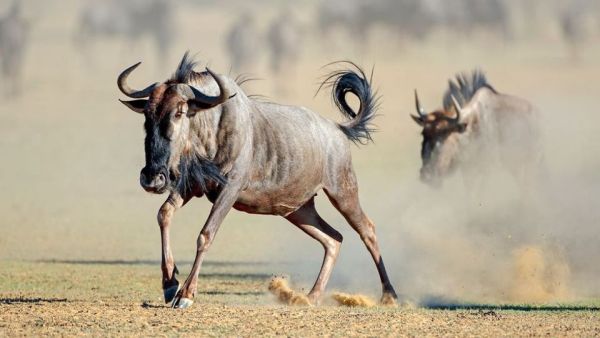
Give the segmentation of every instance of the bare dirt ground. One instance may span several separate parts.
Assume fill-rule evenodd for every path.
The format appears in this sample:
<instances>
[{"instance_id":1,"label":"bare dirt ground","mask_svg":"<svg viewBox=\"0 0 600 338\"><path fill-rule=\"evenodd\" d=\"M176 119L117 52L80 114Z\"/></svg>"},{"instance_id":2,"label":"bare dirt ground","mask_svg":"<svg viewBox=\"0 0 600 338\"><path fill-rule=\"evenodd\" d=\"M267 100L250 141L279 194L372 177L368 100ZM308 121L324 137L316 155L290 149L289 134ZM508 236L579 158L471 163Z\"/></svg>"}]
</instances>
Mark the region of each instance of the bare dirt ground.
<instances>
[{"instance_id":1,"label":"bare dirt ground","mask_svg":"<svg viewBox=\"0 0 600 338\"><path fill-rule=\"evenodd\" d=\"M246 8L235 1L219 1L219 6L189 0L177 10L179 33L166 69L159 69L149 40L130 46L116 39L97 42L87 55L77 50L72 41L82 1L25 1L25 13L34 23L26 60L24 96L0 101L0 336L80 335L107 336L203 335L224 336L278 335L283 336L600 336L599 288L600 268L595 257L600 256L597 197L600 192L600 121L598 88L600 44L589 44L576 65L570 61L552 20L541 18L543 37L519 36L513 41L503 42L484 36L448 41L439 33L423 43L392 44L389 33L376 29L368 47L359 49L342 34L332 42L312 31L314 1L298 2L301 19L308 24L309 35L294 77L278 79L268 72L264 56L254 76L264 79L248 84L248 93L264 94L276 102L306 106L338 122L341 118L329 101L328 93L314 97L325 63L348 58L368 69L375 64L374 83L382 97L374 144L353 148L353 160L359 181L362 206L376 224L382 252L397 291L416 303L416 307L339 308L329 300L319 307L291 307L278 304L266 289L272 274L289 274L296 290L310 289L321 262L323 248L282 219L231 212L222 226L203 269L194 306L187 311L173 311L162 303L160 285L160 242L155 213L166 196L144 194L137 179L144 162L142 119L121 105L115 77L126 67L142 59L144 63L131 77L131 86L140 87L168 77L185 51L198 52L198 60L225 74L230 66L222 41L231 22ZM532 101L542 112L550 179L545 181L551 193L539 213L522 213L524 203L513 182L501 181L478 200L467 197L460 175L436 192L418 182L420 131L408 115L414 112L413 89L417 88L427 109L439 108L448 79L456 73L480 67L499 91L516 94ZM378 277L369 256L359 238L320 193L317 203L321 215L344 235L345 240L327 291L365 294L376 300L379 295ZM182 282L195 249L195 239L211 205L205 200L195 200L175 215L171 239ZM276 12L279 2L263 0L254 8L263 26ZM289 88L285 95L280 93L281 80ZM10 2L0 0L3 10Z\"/></svg>"},{"instance_id":2,"label":"bare dirt ground","mask_svg":"<svg viewBox=\"0 0 600 338\"><path fill-rule=\"evenodd\" d=\"M278 304L266 290L269 274L259 273L268 267L259 264L229 263L208 263L201 277L201 290L193 307L184 311L172 310L160 300L160 272L155 263L140 262L136 264L52 263L4 263L0 264L0 336L80 335L103 336L160 336L164 335L203 336L493 336L600 336L600 312L590 304L572 306L570 310L561 305L537 308L524 306L507 306L508 310L485 308L446 310L401 307L347 308L328 304L317 307L292 307Z\"/></svg>"}]
</instances>

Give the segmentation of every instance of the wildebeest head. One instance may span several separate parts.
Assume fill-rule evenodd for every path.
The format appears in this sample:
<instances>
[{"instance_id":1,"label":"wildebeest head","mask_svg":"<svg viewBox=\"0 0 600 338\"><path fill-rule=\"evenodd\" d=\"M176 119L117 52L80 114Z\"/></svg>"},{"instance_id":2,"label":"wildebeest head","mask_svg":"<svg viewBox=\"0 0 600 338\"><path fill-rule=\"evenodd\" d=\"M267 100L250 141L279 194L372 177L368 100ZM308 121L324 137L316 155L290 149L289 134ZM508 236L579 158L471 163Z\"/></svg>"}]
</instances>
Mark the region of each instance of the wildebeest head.
<instances>
[{"instance_id":1,"label":"wildebeest head","mask_svg":"<svg viewBox=\"0 0 600 338\"><path fill-rule=\"evenodd\" d=\"M145 116L144 128L146 132L145 143L145 152L146 164L140 174L140 184L146 191L160 194L173 187L180 173L180 165L182 154L192 152L190 138L190 119L200 111L211 109L223 103L232 96L224 78L214 73L207 68L207 73L212 77L219 87L219 96L210 96L203 93L189 84L171 80L163 83L155 83L142 90L131 89L127 84L127 79L130 73L138 67L140 62L123 71L118 78L118 86L122 93L135 100L120 101L132 110ZM186 61L190 72L194 62L187 62L187 53L179 67L181 69Z\"/></svg>"},{"instance_id":2,"label":"wildebeest head","mask_svg":"<svg viewBox=\"0 0 600 338\"><path fill-rule=\"evenodd\" d=\"M449 110L439 110L428 113L422 107L416 91L415 92L415 98L416 108L418 115L411 115L414 121L423 128L422 134L423 138L421 150L422 166L420 170L420 177L422 181L437 186L441 183L441 179L454 169L459 151L459 137L467 128L467 124L461 120L461 109L459 104L453 95L452 97L453 108Z\"/></svg>"}]
</instances>

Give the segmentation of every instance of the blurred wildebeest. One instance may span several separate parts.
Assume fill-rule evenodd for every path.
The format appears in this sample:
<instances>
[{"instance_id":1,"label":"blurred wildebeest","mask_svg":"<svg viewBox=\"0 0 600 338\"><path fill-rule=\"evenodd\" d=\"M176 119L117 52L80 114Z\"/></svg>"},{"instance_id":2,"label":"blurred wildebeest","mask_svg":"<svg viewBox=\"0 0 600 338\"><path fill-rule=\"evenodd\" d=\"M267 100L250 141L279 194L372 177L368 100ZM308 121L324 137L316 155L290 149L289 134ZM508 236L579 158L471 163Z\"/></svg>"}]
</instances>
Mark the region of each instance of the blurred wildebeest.
<instances>
[{"instance_id":1,"label":"blurred wildebeest","mask_svg":"<svg viewBox=\"0 0 600 338\"><path fill-rule=\"evenodd\" d=\"M318 9L318 26L322 34L326 34L335 27L340 27L348 32L357 43L363 47L368 40L369 31L375 26L382 26L387 28L400 39L419 41L424 40L434 29L439 29L456 34L471 35L478 31L485 31L492 32L506 38L510 36L510 16L505 0L362 0L342 1L331 0L322 2Z\"/></svg>"},{"instance_id":2,"label":"blurred wildebeest","mask_svg":"<svg viewBox=\"0 0 600 338\"><path fill-rule=\"evenodd\" d=\"M140 183L146 191L154 193L169 192L169 197L159 210L158 218L162 239L163 290L166 303L173 300L173 307L184 308L190 306L196 293L198 276L202 262L225 216L232 208L254 214L281 215L322 244L326 253L319 275L308 296L314 303L318 301L326 285L339 252L343 236L319 216L314 205L314 196L322 189L333 204L359 234L375 262L383 288L383 300L394 302L396 295L385 270L378 246L373 223L362 210L358 198L357 182L352 166L350 146L352 142L365 142L371 139L370 123L376 111L376 98L364 73L359 69L334 72L326 82L332 86L334 102L348 121L341 123L331 121L305 108L256 101L248 97L235 81L207 70L203 72L194 72L195 64L186 54L172 78L164 82L151 85L142 90L131 89L127 84L128 76L140 63L129 67L119 76L118 85L122 93L136 100L122 102L134 111L144 115L146 164L140 174ZM190 274L181 288L175 277L176 270L169 242L169 228L173 214L191 199L205 195L214 204L197 240L197 252ZM356 111L349 107L345 98L349 91L360 99L360 108Z\"/></svg>"},{"instance_id":3,"label":"blurred wildebeest","mask_svg":"<svg viewBox=\"0 0 600 338\"><path fill-rule=\"evenodd\" d=\"M256 25L254 17L249 13L244 13L234 22L227 35L225 45L227 52L230 57L232 70L237 73L254 71L257 64L262 46L262 37Z\"/></svg>"},{"instance_id":4,"label":"blurred wildebeest","mask_svg":"<svg viewBox=\"0 0 600 338\"><path fill-rule=\"evenodd\" d=\"M84 51L88 43L105 38L111 37L124 39L128 46L128 50L143 38L149 37L154 43L159 64L165 63L168 58L169 51L176 34L173 3L166 0L109 0L101 1L93 0L87 2L80 13L79 23L75 37L76 41Z\"/></svg>"},{"instance_id":5,"label":"blurred wildebeest","mask_svg":"<svg viewBox=\"0 0 600 338\"><path fill-rule=\"evenodd\" d=\"M366 23L361 19L360 12L367 1L361 0L331 0L327 1L322 1L317 9L317 26L321 35L327 35L330 31L336 27L342 28L347 31L357 40L361 42L366 41Z\"/></svg>"},{"instance_id":6,"label":"blurred wildebeest","mask_svg":"<svg viewBox=\"0 0 600 338\"><path fill-rule=\"evenodd\" d=\"M270 67L274 74L278 74L283 70L291 68L297 61L302 51L302 29L293 13L290 9L286 9L276 18L272 21L268 29L267 38L270 54Z\"/></svg>"},{"instance_id":7,"label":"blurred wildebeest","mask_svg":"<svg viewBox=\"0 0 600 338\"><path fill-rule=\"evenodd\" d=\"M8 97L19 96L21 89L22 76L29 26L25 19L23 19L21 12L21 4L19 0L15 0L9 10L0 20L0 60L2 67L2 74L4 80L8 86L5 93Z\"/></svg>"},{"instance_id":8,"label":"blurred wildebeest","mask_svg":"<svg viewBox=\"0 0 600 338\"><path fill-rule=\"evenodd\" d=\"M365 16L371 26L379 24L386 26L391 29L394 34L400 38L410 39L418 41L423 40L431 30L432 19L426 8L422 0L379 0L374 2L370 1L361 12L361 16Z\"/></svg>"},{"instance_id":9,"label":"blurred wildebeest","mask_svg":"<svg viewBox=\"0 0 600 338\"><path fill-rule=\"evenodd\" d=\"M425 9L422 10L422 14L430 25L458 34L469 36L478 31L485 31L494 33L504 38L510 37L510 13L505 0L426 0L422 2Z\"/></svg>"},{"instance_id":10,"label":"blurred wildebeest","mask_svg":"<svg viewBox=\"0 0 600 338\"><path fill-rule=\"evenodd\" d=\"M597 20L596 24L600 24L600 3L595 0L571 0L563 3L559 13L560 26L562 35L565 42L568 46L572 61L578 61L580 57L580 50L586 39L589 38L590 33L587 26L586 28L587 18L589 18Z\"/></svg>"},{"instance_id":11,"label":"blurred wildebeest","mask_svg":"<svg viewBox=\"0 0 600 338\"><path fill-rule=\"evenodd\" d=\"M277 92L283 95L287 94L291 86L294 85L296 76L296 66L302 52L302 47L303 39L302 28L291 10L287 8L278 17L273 20L268 28L267 35L268 48L270 55L269 61L271 70L277 79Z\"/></svg>"},{"instance_id":12,"label":"blurred wildebeest","mask_svg":"<svg viewBox=\"0 0 600 338\"><path fill-rule=\"evenodd\" d=\"M321 34L326 35L335 27L339 27L345 30L362 48L368 41L369 31L375 26L385 26L400 38L407 38L421 41L431 29L431 21L421 0L354 0L350 1L334 0L322 1L318 9L317 24Z\"/></svg>"},{"instance_id":13,"label":"blurred wildebeest","mask_svg":"<svg viewBox=\"0 0 600 338\"><path fill-rule=\"evenodd\" d=\"M462 170L467 181L477 179L469 170L479 171L487 165L496 164L499 160L505 168L511 172L520 183L526 184L540 164L542 153L539 141L536 109L524 99L499 93L490 85L482 72L476 71L469 75L458 75L455 82L449 80L449 87L444 96L442 109L427 113L421 104L415 90L417 115L411 115L415 122L423 128L422 133L423 139L421 149L422 166L420 170L420 176L423 181L438 186L443 178L459 167Z\"/></svg>"},{"instance_id":14,"label":"blurred wildebeest","mask_svg":"<svg viewBox=\"0 0 600 338\"><path fill-rule=\"evenodd\" d=\"M469 10L469 16L467 22L467 32L471 34L477 30L486 30L506 39L511 37L510 24L510 12L505 0L463 0L467 2L467 7Z\"/></svg>"}]
</instances>

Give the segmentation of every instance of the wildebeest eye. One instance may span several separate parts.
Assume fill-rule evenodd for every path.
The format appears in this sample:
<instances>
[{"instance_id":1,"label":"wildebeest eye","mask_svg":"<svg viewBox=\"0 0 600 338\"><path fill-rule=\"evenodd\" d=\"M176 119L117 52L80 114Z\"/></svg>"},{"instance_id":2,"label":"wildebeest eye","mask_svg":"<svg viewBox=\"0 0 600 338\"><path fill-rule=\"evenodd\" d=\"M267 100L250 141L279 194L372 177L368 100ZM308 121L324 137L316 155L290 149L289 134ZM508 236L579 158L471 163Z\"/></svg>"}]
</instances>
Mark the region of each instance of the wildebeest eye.
<instances>
[{"instance_id":1,"label":"wildebeest eye","mask_svg":"<svg viewBox=\"0 0 600 338\"><path fill-rule=\"evenodd\" d=\"M181 116L185 113L182 108L181 106L178 106L174 114L174 117L177 119L181 118Z\"/></svg>"},{"instance_id":2,"label":"wildebeest eye","mask_svg":"<svg viewBox=\"0 0 600 338\"><path fill-rule=\"evenodd\" d=\"M186 106L183 104L179 104L175 113L175 118L180 118L182 115L187 114L187 106Z\"/></svg>"}]
</instances>

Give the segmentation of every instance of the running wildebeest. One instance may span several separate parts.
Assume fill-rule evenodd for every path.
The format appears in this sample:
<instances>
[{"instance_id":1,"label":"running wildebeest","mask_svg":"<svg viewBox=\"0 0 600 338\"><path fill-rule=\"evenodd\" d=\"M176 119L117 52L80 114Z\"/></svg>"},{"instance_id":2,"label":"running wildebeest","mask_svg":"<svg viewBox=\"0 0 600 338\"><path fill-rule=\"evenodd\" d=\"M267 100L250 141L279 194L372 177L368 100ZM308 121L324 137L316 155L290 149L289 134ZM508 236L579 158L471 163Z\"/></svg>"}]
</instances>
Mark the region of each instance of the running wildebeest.
<instances>
[{"instance_id":1,"label":"running wildebeest","mask_svg":"<svg viewBox=\"0 0 600 338\"><path fill-rule=\"evenodd\" d=\"M29 27L28 23L22 18L21 11L21 4L18 0L14 2L6 15L0 19L0 60L2 67L2 74L8 86L5 93L9 98L20 94L21 88L22 74Z\"/></svg>"},{"instance_id":2,"label":"running wildebeest","mask_svg":"<svg viewBox=\"0 0 600 338\"><path fill-rule=\"evenodd\" d=\"M314 197L322 188L332 203L359 234L375 262L383 288L382 301L395 301L396 295L388 277L380 253L373 223L362 210L358 198L358 188L351 160L350 143L371 140L371 123L376 109L376 98L365 75L360 69L334 72L325 83L332 85L334 102L348 121L341 123L333 122L305 108L256 101L248 97L235 81L211 71L194 72L195 64L186 53L172 78L164 82L153 84L142 90L131 89L126 83L130 73L138 67L139 63L124 70L118 78L118 86L124 94L136 100L121 101L133 111L144 115L146 164L140 175L140 184L146 191L159 194L169 191L169 196L158 212L162 241L162 279L165 302L173 301L172 307L183 308L191 305L197 289L197 281L202 262L226 214L233 208L253 214L265 214L282 216L322 244L326 252L319 275L308 297L316 304L324 290L339 252L343 236L323 220L315 210ZM175 275L177 271L169 244L169 229L174 212L193 198L205 195L214 204L197 240L197 252L190 274L180 289ZM360 107L357 112L347 104L345 96L349 91L360 99Z\"/></svg>"},{"instance_id":3,"label":"running wildebeest","mask_svg":"<svg viewBox=\"0 0 600 338\"><path fill-rule=\"evenodd\" d=\"M420 170L420 177L425 182L437 186L443 178L458 168L464 171L474 167L481 168L481 163L488 163L497 158L520 182L527 183L540 161L542 156L537 125L538 114L536 109L524 99L499 93L490 85L482 72L475 71L470 75L458 75L455 82L451 80L443 99L443 109L428 113L423 109L415 90L415 99L417 115L411 115L415 122L423 128L422 134L423 138L421 150L422 166ZM474 175L466 175L470 179Z\"/></svg>"},{"instance_id":4,"label":"running wildebeest","mask_svg":"<svg viewBox=\"0 0 600 338\"><path fill-rule=\"evenodd\" d=\"M75 41L83 52L90 42L104 38L114 37L125 40L129 46L148 36L154 43L159 63L166 61L173 40L177 35L175 34L174 5L167 0L110 0L108 1L88 1L80 12L79 23L75 37Z\"/></svg>"}]
</instances>

